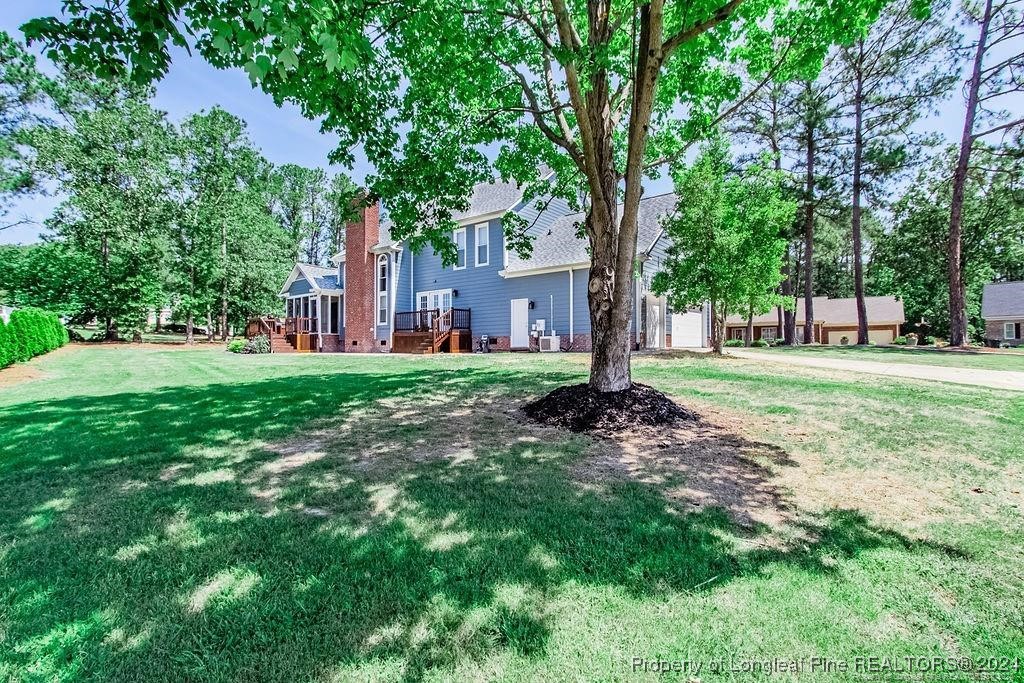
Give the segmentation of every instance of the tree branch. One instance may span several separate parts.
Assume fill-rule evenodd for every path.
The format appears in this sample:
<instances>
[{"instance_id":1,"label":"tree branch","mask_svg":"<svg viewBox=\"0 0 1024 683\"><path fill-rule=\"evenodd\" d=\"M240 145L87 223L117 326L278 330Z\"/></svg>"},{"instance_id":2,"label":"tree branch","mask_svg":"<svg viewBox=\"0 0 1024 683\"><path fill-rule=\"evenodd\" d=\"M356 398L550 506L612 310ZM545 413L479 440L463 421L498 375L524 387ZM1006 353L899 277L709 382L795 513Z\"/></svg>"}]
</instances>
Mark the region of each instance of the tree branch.
<instances>
[{"instance_id":1,"label":"tree branch","mask_svg":"<svg viewBox=\"0 0 1024 683\"><path fill-rule=\"evenodd\" d=\"M688 28L680 31L665 41L661 48L665 59L681 45L697 37L721 23L730 17L738 7L742 4L745 0L732 0L715 10L709 18L701 22L694 24Z\"/></svg>"}]
</instances>

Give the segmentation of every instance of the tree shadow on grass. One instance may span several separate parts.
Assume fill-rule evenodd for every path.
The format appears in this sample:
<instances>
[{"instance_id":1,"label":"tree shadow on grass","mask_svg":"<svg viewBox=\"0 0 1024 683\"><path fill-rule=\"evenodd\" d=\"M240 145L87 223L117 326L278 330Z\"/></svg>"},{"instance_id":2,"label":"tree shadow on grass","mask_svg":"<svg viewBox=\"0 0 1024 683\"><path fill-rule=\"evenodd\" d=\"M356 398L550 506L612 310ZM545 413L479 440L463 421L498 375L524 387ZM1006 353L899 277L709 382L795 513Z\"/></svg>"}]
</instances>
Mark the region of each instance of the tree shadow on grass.
<instances>
[{"instance_id":1,"label":"tree shadow on grass","mask_svg":"<svg viewBox=\"0 0 1024 683\"><path fill-rule=\"evenodd\" d=\"M371 668L381 676L415 681L431 671L502 654L530 659L546 657L553 626L564 613L568 591L605 587L636 601L702 593L781 563L816 573L834 572L834 560L887 546L914 552L954 552L874 527L858 512L835 510L814 518L797 516L771 481L773 466L793 466L785 452L705 424L650 441L599 442L522 422L516 407L524 394L574 378L554 372L540 378L509 370L463 368L456 371L420 369L399 374L339 373L98 397L78 396L0 410L4 500L0 534L0 585L7 616L0 637L0 673L10 676L233 680L326 678ZM772 508L799 542L787 543L765 522L736 512Z\"/></svg>"}]
</instances>

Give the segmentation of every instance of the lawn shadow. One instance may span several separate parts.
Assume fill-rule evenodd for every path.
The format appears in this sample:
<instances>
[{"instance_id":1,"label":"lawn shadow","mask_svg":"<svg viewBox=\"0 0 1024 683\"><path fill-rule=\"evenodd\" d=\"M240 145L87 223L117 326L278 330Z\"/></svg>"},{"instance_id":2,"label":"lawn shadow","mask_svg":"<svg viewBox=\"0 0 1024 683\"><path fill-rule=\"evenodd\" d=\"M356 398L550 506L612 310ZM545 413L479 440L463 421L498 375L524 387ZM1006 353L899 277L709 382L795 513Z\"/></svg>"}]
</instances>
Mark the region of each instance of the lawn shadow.
<instances>
[{"instance_id":1,"label":"lawn shadow","mask_svg":"<svg viewBox=\"0 0 1024 683\"><path fill-rule=\"evenodd\" d=\"M5 497L0 533L0 564L8 617L0 642L15 672L33 671L43 677L128 678L144 670L152 679L317 679L374 666L393 678L416 681L430 671L503 653L526 658L544 658L567 591L600 587L637 600L707 592L780 563L819 573L833 573L836 559L887 546L914 552L951 552L873 525L859 512L834 510L815 516L800 515L772 483L773 468L795 466L783 449L755 442L707 421L655 436L600 441L526 423L518 410L525 396L577 377L555 371L536 378L512 369L426 367L405 373L349 372L90 397L78 396L0 410L5 431L0 441Z\"/></svg>"}]
</instances>

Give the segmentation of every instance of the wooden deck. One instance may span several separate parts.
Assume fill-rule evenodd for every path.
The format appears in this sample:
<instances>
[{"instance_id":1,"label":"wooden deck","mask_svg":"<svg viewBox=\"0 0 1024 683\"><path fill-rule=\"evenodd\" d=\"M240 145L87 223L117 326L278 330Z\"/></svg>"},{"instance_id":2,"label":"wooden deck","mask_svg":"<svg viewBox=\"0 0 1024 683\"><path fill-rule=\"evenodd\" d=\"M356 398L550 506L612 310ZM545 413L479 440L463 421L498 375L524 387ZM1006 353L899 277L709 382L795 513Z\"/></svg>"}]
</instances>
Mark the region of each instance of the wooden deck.
<instances>
[{"instance_id":1,"label":"wooden deck","mask_svg":"<svg viewBox=\"0 0 1024 683\"><path fill-rule=\"evenodd\" d=\"M471 313L469 309L452 308L442 312L438 309L424 309L416 311L396 313L393 340L393 351L400 353L429 354L446 352L455 353L467 353L472 351Z\"/></svg>"}]
</instances>

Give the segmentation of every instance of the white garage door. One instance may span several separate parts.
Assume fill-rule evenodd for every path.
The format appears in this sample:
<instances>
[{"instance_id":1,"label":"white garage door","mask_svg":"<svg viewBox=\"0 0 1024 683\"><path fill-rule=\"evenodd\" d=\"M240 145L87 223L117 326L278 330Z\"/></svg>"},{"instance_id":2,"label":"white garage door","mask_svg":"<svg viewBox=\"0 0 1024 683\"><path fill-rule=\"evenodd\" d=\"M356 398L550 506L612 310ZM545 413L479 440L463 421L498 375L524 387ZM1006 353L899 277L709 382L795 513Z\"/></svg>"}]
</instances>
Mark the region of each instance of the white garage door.
<instances>
[{"instance_id":1,"label":"white garage door","mask_svg":"<svg viewBox=\"0 0 1024 683\"><path fill-rule=\"evenodd\" d=\"M703 346L703 315L699 312L672 313L672 337L671 344L673 348L699 347Z\"/></svg>"},{"instance_id":2,"label":"white garage door","mask_svg":"<svg viewBox=\"0 0 1024 683\"><path fill-rule=\"evenodd\" d=\"M869 330L868 335L869 341L878 344L891 344L894 338L891 330Z\"/></svg>"}]
</instances>

